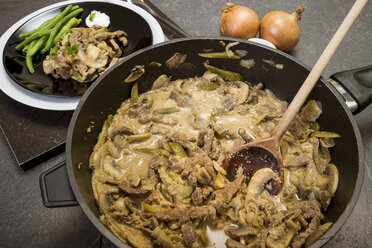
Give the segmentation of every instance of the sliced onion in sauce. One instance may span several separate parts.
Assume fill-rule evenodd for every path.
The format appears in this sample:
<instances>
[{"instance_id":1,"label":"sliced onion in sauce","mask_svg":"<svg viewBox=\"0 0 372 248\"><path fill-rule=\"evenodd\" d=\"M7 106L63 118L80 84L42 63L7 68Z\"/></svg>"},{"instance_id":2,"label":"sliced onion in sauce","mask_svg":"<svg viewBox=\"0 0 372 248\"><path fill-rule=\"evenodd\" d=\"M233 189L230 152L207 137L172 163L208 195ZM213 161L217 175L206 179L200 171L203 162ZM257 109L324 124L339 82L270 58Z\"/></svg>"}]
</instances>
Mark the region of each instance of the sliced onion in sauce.
<instances>
[{"instance_id":1,"label":"sliced onion in sauce","mask_svg":"<svg viewBox=\"0 0 372 248\"><path fill-rule=\"evenodd\" d=\"M229 57L233 57L235 55L234 52L231 51L230 48L239 44L239 42L232 42L228 44L227 44L225 48L225 50Z\"/></svg>"},{"instance_id":2,"label":"sliced onion in sauce","mask_svg":"<svg viewBox=\"0 0 372 248\"><path fill-rule=\"evenodd\" d=\"M240 60L240 66L244 67L249 69L255 66L255 62L254 59L242 60L244 59Z\"/></svg>"}]
</instances>

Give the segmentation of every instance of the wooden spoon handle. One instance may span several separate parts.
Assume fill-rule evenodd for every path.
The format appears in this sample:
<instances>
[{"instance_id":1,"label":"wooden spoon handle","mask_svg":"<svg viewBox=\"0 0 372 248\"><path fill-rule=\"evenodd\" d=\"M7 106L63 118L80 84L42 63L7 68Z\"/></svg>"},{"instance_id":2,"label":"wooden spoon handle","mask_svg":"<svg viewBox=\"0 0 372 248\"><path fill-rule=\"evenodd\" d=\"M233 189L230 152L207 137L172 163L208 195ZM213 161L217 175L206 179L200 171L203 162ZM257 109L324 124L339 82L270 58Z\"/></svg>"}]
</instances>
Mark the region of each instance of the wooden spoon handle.
<instances>
[{"instance_id":1,"label":"wooden spoon handle","mask_svg":"<svg viewBox=\"0 0 372 248\"><path fill-rule=\"evenodd\" d=\"M352 25L366 4L367 4L368 0L357 0L349 12L336 32L321 55L299 90L281 119L277 126L272 133L272 137L275 137L279 142L282 137L305 101L313 88L317 82L325 68L329 62L342 41L350 29Z\"/></svg>"}]
</instances>

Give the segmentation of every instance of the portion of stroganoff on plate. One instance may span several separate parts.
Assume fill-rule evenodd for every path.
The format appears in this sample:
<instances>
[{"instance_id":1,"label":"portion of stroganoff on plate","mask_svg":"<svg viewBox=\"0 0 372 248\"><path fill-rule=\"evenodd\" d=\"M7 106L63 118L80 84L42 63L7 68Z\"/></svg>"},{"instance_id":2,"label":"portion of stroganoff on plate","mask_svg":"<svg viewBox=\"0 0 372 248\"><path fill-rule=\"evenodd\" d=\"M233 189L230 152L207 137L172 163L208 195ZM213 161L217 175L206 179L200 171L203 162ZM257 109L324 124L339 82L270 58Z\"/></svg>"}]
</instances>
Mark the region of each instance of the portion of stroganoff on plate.
<instances>
[{"instance_id":1,"label":"portion of stroganoff on plate","mask_svg":"<svg viewBox=\"0 0 372 248\"><path fill-rule=\"evenodd\" d=\"M43 62L43 68L45 73L54 75L52 77L67 79L72 78L80 82L84 82L91 81L101 74L111 66L120 60L123 54L121 48L127 46L127 35L124 31L120 30L113 32L109 32L106 27L94 26L90 28L74 28L69 32L64 34L62 40L56 44L47 57Z\"/></svg>"}]
</instances>

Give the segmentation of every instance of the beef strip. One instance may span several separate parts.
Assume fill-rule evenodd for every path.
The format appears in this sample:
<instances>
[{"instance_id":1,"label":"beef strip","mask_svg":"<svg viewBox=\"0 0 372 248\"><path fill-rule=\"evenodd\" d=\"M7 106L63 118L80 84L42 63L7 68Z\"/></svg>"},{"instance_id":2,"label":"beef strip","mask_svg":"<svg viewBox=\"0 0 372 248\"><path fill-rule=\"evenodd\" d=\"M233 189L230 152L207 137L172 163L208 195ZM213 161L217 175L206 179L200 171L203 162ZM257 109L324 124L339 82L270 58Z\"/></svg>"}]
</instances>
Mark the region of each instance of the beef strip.
<instances>
[{"instance_id":1,"label":"beef strip","mask_svg":"<svg viewBox=\"0 0 372 248\"><path fill-rule=\"evenodd\" d=\"M138 102L136 103L131 104L129 108L128 109L128 115L132 117L138 117L144 115L149 112L150 108L152 107L153 101L151 95L147 94L143 94L138 98Z\"/></svg>"},{"instance_id":2,"label":"beef strip","mask_svg":"<svg viewBox=\"0 0 372 248\"><path fill-rule=\"evenodd\" d=\"M225 188L218 190L214 191L213 194L215 198L211 203L211 205L215 207L219 211L223 209L226 204L230 202L233 197L238 191L241 187L244 182L245 182L246 178L244 175L239 175L234 181L227 184Z\"/></svg>"},{"instance_id":3,"label":"beef strip","mask_svg":"<svg viewBox=\"0 0 372 248\"><path fill-rule=\"evenodd\" d=\"M121 57L122 53L122 52L119 46L114 39L109 39L109 43L113 49L114 52L113 57Z\"/></svg>"},{"instance_id":4,"label":"beef strip","mask_svg":"<svg viewBox=\"0 0 372 248\"><path fill-rule=\"evenodd\" d=\"M226 247L229 248L246 248L246 246L241 243L230 238L228 238L225 243Z\"/></svg>"},{"instance_id":5,"label":"beef strip","mask_svg":"<svg viewBox=\"0 0 372 248\"><path fill-rule=\"evenodd\" d=\"M191 197L192 200L194 205L199 206L197 205L202 205L204 200L203 197L202 193L202 189L199 187L197 187L192 194Z\"/></svg>"},{"instance_id":6,"label":"beef strip","mask_svg":"<svg viewBox=\"0 0 372 248\"><path fill-rule=\"evenodd\" d=\"M329 205L332 198L332 195L328 192L330 191L324 190L326 191L318 191L314 193L315 198L318 200L324 212L325 211L326 211Z\"/></svg>"},{"instance_id":7,"label":"beef strip","mask_svg":"<svg viewBox=\"0 0 372 248\"><path fill-rule=\"evenodd\" d=\"M161 247L168 248L180 248L185 247L182 243L174 241L159 227L158 227L153 231L151 232L151 236L155 239L154 243L159 246Z\"/></svg>"},{"instance_id":8,"label":"beef strip","mask_svg":"<svg viewBox=\"0 0 372 248\"><path fill-rule=\"evenodd\" d=\"M181 224L191 220L200 219L207 217L214 220L216 219L216 211L214 207L210 206L195 206L197 207L185 208L180 207L176 208L158 210L154 215L155 217L158 221L170 222L168 221L175 221L181 223Z\"/></svg>"},{"instance_id":9,"label":"beef strip","mask_svg":"<svg viewBox=\"0 0 372 248\"><path fill-rule=\"evenodd\" d=\"M119 183L119 188L125 193L129 195L137 195L141 196L142 195L146 195L150 194L157 183L158 179L153 168L149 168L148 174L146 178L141 180L141 185L137 187L133 187L127 180L124 180L120 185Z\"/></svg>"},{"instance_id":10,"label":"beef strip","mask_svg":"<svg viewBox=\"0 0 372 248\"><path fill-rule=\"evenodd\" d=\"M54 66L54 70L52 73L54 77L58 78L60 77L64 79L69 79L71 76L71 66L69 62L65 57L60 54L58 54L54 59L54 61L56 65ZM48 60L43 60L46 61Z\"/></svg>"},{"instance_id":11,"label":"beef strip","mask_svg":"<svg viewBox=\"0 0 372 248\"><path fill-rule=\"evenodd\" d=\"M78 41L81 39L79 39L82 35L83 34L82 29L76 28L74 29L72 29L71 35L69 41L71 46L75 46L79 45L80 42Z\"/></svg>"},{"instance_id":12,"label":"beef strip","mask_svg":"<svg viewBox=\"0 0 372 248\"><path fill-rule=\"evenodd\" d=\"M296 116L289 127L288 130L296 139L301 139L304 133L310 128L310 124L309 123L304 121L298 116Z\"/></svg>"},{"instance_id":13,"label":"beef strip","mask_svg":"<svg viewBox=\"0 0 372 248\"><path fill-rule=\"evenodd\" d=\"M283 161L283 166L286 167L299 167L307 164L309 160L309 156L307 154L303 153L299 155L292 155L294 154L287 155Z\"/></svg>"},{"instance_id":14,"label":"beef strip","mask_svg":"<svg viewBox=\"0 0 372 248\"><path fill-rule=\"evenodd\" d=\"M178 123L176 119L173 117L169 116L159 115L148 114L143 116L142 116L138 119L139 123L144 124L151 122L159 123L172 126L176 125Z\"/></svg>"},{"instance_id":15,"label":"beef strip","mask_svg":"<svg viewBox=\"0 0 372 248\"><path fill-rule=\"evenodd\" d=\"M206 128L206 129L199 131L197 145L203 149L204 151L209 152L212 150L213 141L214 137L214 130L210 128Z\"/></svg>"},{"instance_id":16,"label":"beef strip","mask_svg":"<svg viewBox=\"0 0 372 248\"><path fill-rule=\"evenodd\" d=\"M169 98L175 101L178 107L187 107L189 105L189 101L190 101L188 97L186 95L178 93L177 91L171 91Z\"/></svg>"},{"instance_id":17,"label":"beef strip","mask_svg":"<svg viewBox=\"0 0 372 248\"><path fill-rule=\"evenodd\" d=\"M234 139L236 139L238 136L230 131L231 130L221 128L216 125L216 124L212 122L211 124L210 124L213 129L217 135L223 138L231 140Z\"/></svg>"},{"instance_id":18,"label":"beef strip","mask_svg":"<svg viewBox=\"0 0 372 248\"><path fill-rule=\"evenodd\" d=\"M187 247L189 248L193 248L202 247L202 244L199 236L192 222L189 221L187 222L181 226L181 230L183 235L184 241Z\"/></svg>"},{"instance_id":19,"label":"beef strip","mask_svg":"<svg viewBox=\"0 0 372 248\"><path fill-rule=\"evenodd\" d=\"M317 170L319 174L323 174L326 172L328 164L329 164L330 160L330 155L329 150L321 145L320 144L319 139L315 137L311 137L310 139L309 137L309 141L313 146L313 157Z\"/></svg>"},{"instance_id":20,"label":"beef strip","mask_svg":"<svg viewBox=\"0 0 372 248\"><path fill-rule=\"evenodd\" d=\"M122 123L118 123L118 126L114 125L117 123L112 124L108 130L108 136L110 140L114 140L117 135L125 135L130 136L128 135L133 135L135 134L133 130L130 129L130 128L123 125L120 124Z\"/></svg>"}]
</instances>

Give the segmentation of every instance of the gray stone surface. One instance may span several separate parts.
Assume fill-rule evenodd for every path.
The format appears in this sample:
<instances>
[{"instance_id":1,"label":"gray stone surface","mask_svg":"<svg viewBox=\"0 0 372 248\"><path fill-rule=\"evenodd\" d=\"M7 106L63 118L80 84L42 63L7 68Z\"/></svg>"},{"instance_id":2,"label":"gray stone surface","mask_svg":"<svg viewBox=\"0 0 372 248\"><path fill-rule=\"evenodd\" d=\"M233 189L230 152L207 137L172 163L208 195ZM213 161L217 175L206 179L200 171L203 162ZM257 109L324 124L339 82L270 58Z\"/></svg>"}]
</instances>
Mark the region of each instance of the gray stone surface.
<instances>
[{"instance_id":1,"label":"gray stone surface","mask_svg":"<svg viewBox=\"0 0 372 248\"><path fill-rule=\"evenodd\" d=\"M18 167L4 137L0 133L0 234L0 247L112 247L109 241L102 239L99 233L86 217L79 207L73 207L54 209L45 208L42 203L38 181L40 174L64 159L64 154L57 156L29 171L25 172ZM247 6L255 10L261 19L270 10L281 9L289 12L298 7L306 5L308 9L304 14L300 24L302 35L300 42L291 54L309 66L313 66L340 23L354 2L350 0L315 0L311 1L299 0L262 0L246 1L240 0L233 3ZM372 219L371 215L372 207L372 104L365 111L355 116L362 135L365 149L366 172L362 191L356 206L350 217L336 235L324 247L372 247ZM170 0L154 0L152 1L178 24L193 36L219 36L218 27L221 9L227 1L217 0L200 1ZM340 47L322 76L328 77L335 72L364 66L372 64L372 4L369 3ZM58 1L42 0L25 1L21 0L10 1L0 0L0 34L4 33L11 25L24 16L40 8Z\"/></svg>"}]
</instances>

